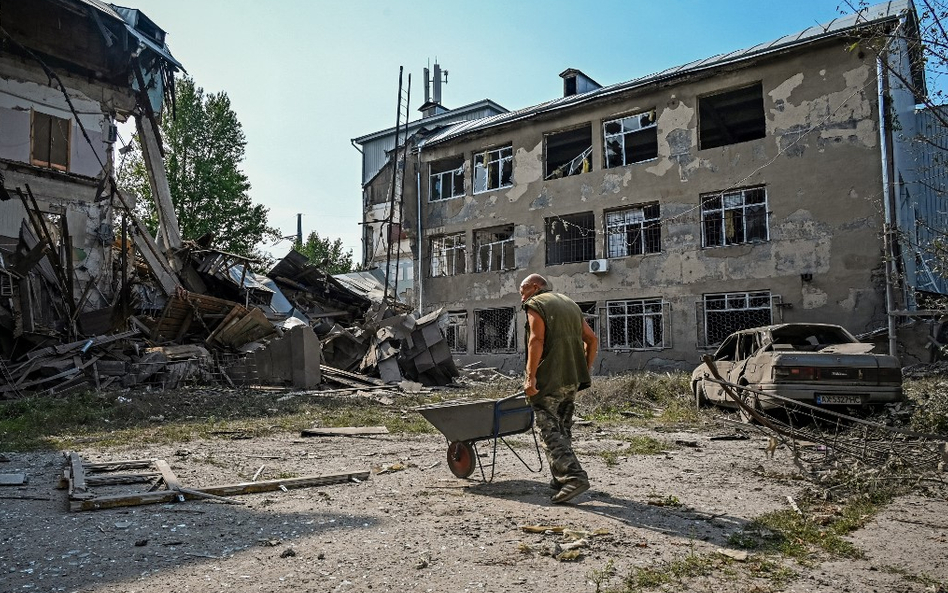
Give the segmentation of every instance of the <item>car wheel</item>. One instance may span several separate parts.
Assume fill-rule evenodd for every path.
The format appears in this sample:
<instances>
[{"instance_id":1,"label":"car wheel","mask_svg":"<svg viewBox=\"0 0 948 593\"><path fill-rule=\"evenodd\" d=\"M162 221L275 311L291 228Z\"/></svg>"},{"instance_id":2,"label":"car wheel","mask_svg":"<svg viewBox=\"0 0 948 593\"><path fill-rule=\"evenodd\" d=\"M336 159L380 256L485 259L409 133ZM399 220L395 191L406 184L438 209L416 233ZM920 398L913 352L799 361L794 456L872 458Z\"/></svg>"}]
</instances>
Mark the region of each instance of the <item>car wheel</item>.
<instances>
[{"instance_id":1,"label":"car wheel","mask_svg":"<svg viewBox=\"0 0 948 593\"><path fill-rule=\"evenodd\" d=\"M707 405L709 402L708 398L706 394L703 381L697 381L693 383L693 392L696 406L699 410L703 406Z\"/></svg>"}]
</instances>

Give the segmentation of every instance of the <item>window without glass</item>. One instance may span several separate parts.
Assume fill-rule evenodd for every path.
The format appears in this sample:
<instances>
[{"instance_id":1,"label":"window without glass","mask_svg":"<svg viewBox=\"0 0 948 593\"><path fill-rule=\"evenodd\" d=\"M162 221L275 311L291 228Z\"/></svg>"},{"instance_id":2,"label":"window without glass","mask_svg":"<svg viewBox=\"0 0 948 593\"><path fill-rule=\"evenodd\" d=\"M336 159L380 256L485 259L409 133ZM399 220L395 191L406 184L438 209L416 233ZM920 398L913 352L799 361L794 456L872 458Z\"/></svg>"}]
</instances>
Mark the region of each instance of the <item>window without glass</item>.
<instances>
[{"instance_id":1,"label":"window without glass","mask_svg":"<svg viewBox=\"0 0 948 593\"><path fill-rule=\"evenodd\" d=\"M706 348L718 345L730 334L737 331L754 327L772 324L772 299L770 291L757 291L711 294L704 295L702 303L704 327L703 341Z\"/></svg>"},{"instance_id":2,"label":"window without glass","mask_svg":"<svg viewBox=\"0 0 948 593\"><path fill-rule=\"evenodd\" d=\"M648 253L657 253L661 251L661 229L659 221L659 204L651 204L644 206L624 209L605 213L607 242L607 257L611 258Z\"/></svg>"},{"instance_id":3,"label":"window without glass","mask_svg":"<svg viewBox=\"0 0 948 593\"><path fill-rule=\"evenodd\" d=\"M437 201L465 195L464 182L463 156L452 158L435 162L430 165L429 186L429 202Z\"/></svg>"},{"instance_id":4,"label":"window without glass","mask_svg":"<svg viewBox=\"0 0 948 593\"><path fill-rule=\"evenodd\" d=\"M516 308L500 308L475 311L475 354L510 353L516 351Z\"/></svg>"},{"instance_id":5,"label":"window without glass","mask_svg":"<svg viewBox=\"0 0 948 593\"><path fill-rule=\"evenodd\" d=\"M512 145L500 148L481 152L474 155L474 184L474 194L512 186Z\"/></svg>"},{"instance_id":6,"label":"window without glass","mask_svg":"<svg viewBox=\"0 0 948 593\"><path fill-rule=\"evenodd\" d=\"M451 276L465 273L465 237L463 233L449 235L439 236L431 238L431 277Z\"/></svg>"},{"instance_id":7,"label":"window without glass","mask_svg":"<svg viewBox=\"0 0 948 593\"><path fill-rule=\"evenodd\" d=\"M699 98L699 148L704 149L717 147L762 138L766 135L766 126L763 102L762 83L757 83L747 87Z\"/></svg>"},{"instance_id":8,"label":"window without glass","mask_svg":"<svg viewBox=\"0 0 948 593\"><path fill-rule=\"evenodd\" d=\"M71 129L71 120L39 112L33 110L31 126L31 164L38 166L56 169L63 171L68 170L69 164Z\"/></svg>"},{"instance_id":9,"label":"window without glass","mask_svg":"<svg viewBox=\"0 0 948 593\"><path fill-rule=\"evenodd\" d=\"M513 239L514 225L507 225L488 229L474 231L475 271L480 272L510 270L514 268L514 243Z\"/></svg>"},{"instance_id":10,"label":"window without glass","mask_svg":"<svg viewBox=\"0 0 948 593\"><path fill-rule=\"evenodd\" d=\"M614 350L643 349L661 348L665 347L664 316L664 303L660 298L651 299L606 301L606 321L608 332L606 348Z\"/></svg>"},{"instance_id":11,"label":"window without glass","mask_svg":"<svg viewBox=\"0 0 948 593\"><path fill-rule=\"evenodd\" d=\"M445 338L452 353L462 354L467 352L468 320L467 312L448 312L446 324L444 328Z\"/></svg>"},{"instance_id":12,"label":"window without glass","mask_svg":"<svg viewBox=\"0 0 948 593\"><path fill-rule=\"evenodd\" d=\"M585 262L595 258L595 244L596 234L594 226L594 216L592 212L583 213L546 219L546 265L554 265L566 263Z\"/></svg>"},{"instance_id":13,"label":"window without glass","mask_svg":"<svg viewBox=\"0 0 948 593\"><path fill-rule=\"evenodd\" d=\"M605 168L612 168L657 158L657 136L656 111L652 110L644 113L604 122L603 128L605 147Z\"/></svg>"},{"instance_id":14,"label":"window without glass","mask_svg":"<svg viewBox=\"0 0 948 593\"><path fill-rule=\"evenodd\" d=\"M769 240L766 193L764 187L701 195L702 239L704 247L712 247L763 241Z\"/></svg>"},{"instance_id":15,"label":"window without glass","mask_svg":"<svg viewBox=\"0 0 948 593\"><path fill-rule=\"evenodd\" d=\"M546 147L546 179L559 178L588 172L591 170L592 134L591 125L587 125L573 130L546 135L545 139Z\"/></svg>"},{"instance_id":16,"label":"window without glass","mask_svg":"<svg viewBox=\"0 0 948 593\"><path fill-rule=\"evenodd\" d=\"M578 302L576 303L579 307L583 315L584 319L593 331L597 333L598 318L595 301L588 302Z\"/></svg>"}]
</instances>

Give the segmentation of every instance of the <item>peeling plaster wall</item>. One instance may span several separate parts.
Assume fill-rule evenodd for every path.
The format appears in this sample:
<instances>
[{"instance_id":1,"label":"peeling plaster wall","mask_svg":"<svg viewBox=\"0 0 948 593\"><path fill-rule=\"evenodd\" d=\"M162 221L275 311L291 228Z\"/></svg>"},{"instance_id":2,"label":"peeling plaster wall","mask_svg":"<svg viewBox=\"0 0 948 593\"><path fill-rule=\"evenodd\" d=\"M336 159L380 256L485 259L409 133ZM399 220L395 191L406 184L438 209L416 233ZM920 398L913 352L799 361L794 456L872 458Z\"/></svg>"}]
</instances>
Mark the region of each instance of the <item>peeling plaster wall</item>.
<instances>
[{"instance_id":1,"label":"peeling plaster wall","mask_svg":"<svg viewBox=\"0 0 948 593\"><path fill-rule=\"evenodd\" d=\"M519 307L518 284L530 271L544 274L556 289L579 301L595 301L601 310L608 300L662 298L667 304L668 349L629 352L602 352L596 369L602 373L644 368L694 368L704 350L698 348L698 304L707 293L768 290L784 304L774 311L773 322L834 322L857 334L884 326L881 177L874 60L845 50L845 42L840 40L788 54L769 56L745 67L643 89L615 98L476 133L424 149L418 165L426 198L427 162L463 154L468 168L473 152L512 143L514 158L513 187L473 196L468 169L465 197L422 205L423 260L430 257L427 243L433 235L464 232L470 265L474 230L506 223L515 225L515 270L424 279L425 311L438 307L469 312L468 353L474 353L474 311L482 308ZM589 274L587 262L545 266L545 218L592 211L597 229L596 257L605 257L604 213L612 209L654 202L661 204L662 252L612 259L608 274ZM703 193L758 186L766 187L769 231L767 242L702 249L700 199ZM701 96L752 84L762 82L766 131L765 138L701 151L698 140L698 101ZM603 170L602 121L649 109L657 110L658 157L652 161ZM587 123L592 126L593 166L589 173L544 182L544 134ZM522 369L522 313L518 313L517 355L459 356L459 362L477 360L503 367Z\"/></svg>"}]
</instances>

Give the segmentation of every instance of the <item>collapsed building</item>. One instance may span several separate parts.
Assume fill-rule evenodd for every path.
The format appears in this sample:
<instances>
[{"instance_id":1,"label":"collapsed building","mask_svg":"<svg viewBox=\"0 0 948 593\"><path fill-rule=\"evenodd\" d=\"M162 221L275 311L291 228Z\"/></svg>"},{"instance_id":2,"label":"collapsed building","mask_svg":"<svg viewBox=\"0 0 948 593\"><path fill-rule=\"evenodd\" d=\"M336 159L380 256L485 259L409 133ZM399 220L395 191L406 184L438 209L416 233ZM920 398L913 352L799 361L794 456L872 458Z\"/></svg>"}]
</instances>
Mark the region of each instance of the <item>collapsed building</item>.
<instances>
[{"instance_id":1,"label":"collapsed building","mask_svg":"<svg viewBox=\"0 0 948 593\"><path fill-rule=\"evenodd\" d=\"M184 69L166 47L165 32L140 11L93 0L39 0L5 5L0 48L0 399L30 392L61 393L81 389L154 383L169 387L190 379L316 387L327 377L346 386L398 382L406 378L428 384L448 384L458 374L439 327L439 312L418 319L405 308L378 296L372 274L339 280L318 269L293 250L265 275L255 273L248 259L214 249L211 238L186 242L180 235L166 175L158 121L171 115L175 73ZM153 237L134 213L132 199L121 191L114 179L117 125L131 119L135 122L159 220L159 236Z\"/></svg>"}]
</instances>

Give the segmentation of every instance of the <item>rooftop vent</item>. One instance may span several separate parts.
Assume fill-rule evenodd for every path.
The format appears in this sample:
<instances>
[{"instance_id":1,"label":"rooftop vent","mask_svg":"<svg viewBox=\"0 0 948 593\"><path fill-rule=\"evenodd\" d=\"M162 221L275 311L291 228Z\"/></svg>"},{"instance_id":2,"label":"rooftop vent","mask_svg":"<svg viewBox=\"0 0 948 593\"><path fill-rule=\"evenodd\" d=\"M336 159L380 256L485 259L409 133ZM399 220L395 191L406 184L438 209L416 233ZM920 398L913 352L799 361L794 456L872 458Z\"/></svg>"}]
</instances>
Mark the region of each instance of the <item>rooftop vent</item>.
<instances>
[{"instance_id":1,"label":"rooftop vent","mask_svg":"<svg viewBox=\"0 0 948 593\"><path fill-rule=\"evenodd\" d=\"M570 68L559 74L564 82L564 97L584 93L601 88L600 84L586 75L581 70Z\"/></svg>"}]
</instances>

